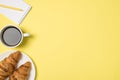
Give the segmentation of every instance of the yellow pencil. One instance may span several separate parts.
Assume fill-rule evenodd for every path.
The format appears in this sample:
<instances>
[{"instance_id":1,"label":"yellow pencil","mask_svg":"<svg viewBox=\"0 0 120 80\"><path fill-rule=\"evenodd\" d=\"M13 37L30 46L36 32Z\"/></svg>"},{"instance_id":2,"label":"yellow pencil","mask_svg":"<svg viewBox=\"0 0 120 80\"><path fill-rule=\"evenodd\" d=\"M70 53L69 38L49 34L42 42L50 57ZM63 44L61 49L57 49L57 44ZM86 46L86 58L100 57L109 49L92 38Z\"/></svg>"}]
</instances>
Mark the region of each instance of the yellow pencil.
<instances>
[{"instance_id":1,"label":"yellow pencil","mask_svg":"<svg viewBox=\"0 0 120 80\"><path fill-rule=\"evenodd\" d=\"M0 7L6 8L19 11L24 11L21 9L13 7L0 4Z\"/></svg>"}]
</instances>

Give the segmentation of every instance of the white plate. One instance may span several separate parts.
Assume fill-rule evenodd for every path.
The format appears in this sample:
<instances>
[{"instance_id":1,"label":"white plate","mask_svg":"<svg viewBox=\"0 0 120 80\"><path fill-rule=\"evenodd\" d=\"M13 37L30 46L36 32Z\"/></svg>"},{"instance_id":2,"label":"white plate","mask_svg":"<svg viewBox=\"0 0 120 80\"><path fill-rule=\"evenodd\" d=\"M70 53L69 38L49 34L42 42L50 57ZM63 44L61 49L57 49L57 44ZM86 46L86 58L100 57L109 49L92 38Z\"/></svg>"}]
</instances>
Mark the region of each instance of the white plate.
<instances>
[{"instance_id":1,"label":"white plate","mask_svg":"<svg viewBox=\"0 0 120 80\"><path fill-rule=\"evenodd\" d=\"M21 51L22 55L22 56L17 66L18 67L28 61L32 63L30 64L32 64L31 69L28 80L35 80L35 67L32 61L29 57L30 56L28 56L22 52ZM0 61L4 59L6 57L7 57L12 53L16 51L6 51L8 52L1 53L0 56ZM8 80L7 78L6 80Z\"/></svg>"}]
</instances>

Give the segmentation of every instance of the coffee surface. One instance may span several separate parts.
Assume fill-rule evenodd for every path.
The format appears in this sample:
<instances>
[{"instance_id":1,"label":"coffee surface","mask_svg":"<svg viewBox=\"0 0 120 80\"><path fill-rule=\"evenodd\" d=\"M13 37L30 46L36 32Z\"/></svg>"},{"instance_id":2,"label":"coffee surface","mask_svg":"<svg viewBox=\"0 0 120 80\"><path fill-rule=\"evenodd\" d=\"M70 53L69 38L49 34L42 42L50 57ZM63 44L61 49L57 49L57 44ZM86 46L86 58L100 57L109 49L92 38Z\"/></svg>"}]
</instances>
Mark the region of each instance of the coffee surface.
<instances>
[{"instance_id":1,"label":"coffee surface","mask_svg":"<svg viewBox=\"0 0 120 80\"><path fill-rule=\"evenodd\" d=\"M10 46L14 46L18 44L19 44L20 40L21 42L22 35L20 31L16 28L12 27L7 27L9 28L6 28L2 34L2 39L3 37L2 41L7 45Z\"/></svg>"}]
</instances>

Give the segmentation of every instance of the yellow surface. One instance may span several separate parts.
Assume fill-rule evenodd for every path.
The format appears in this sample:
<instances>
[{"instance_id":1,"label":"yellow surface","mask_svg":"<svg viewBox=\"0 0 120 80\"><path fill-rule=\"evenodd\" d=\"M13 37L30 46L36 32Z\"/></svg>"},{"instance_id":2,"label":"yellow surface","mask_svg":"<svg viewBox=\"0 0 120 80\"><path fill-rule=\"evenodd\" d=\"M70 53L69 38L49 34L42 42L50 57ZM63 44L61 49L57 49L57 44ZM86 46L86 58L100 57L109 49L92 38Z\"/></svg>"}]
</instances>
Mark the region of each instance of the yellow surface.
<instances>
[{"instance_id":1,"label":"yellow surface","mask_svg":"<svg viewBox=\"0 0 120 80\"><path fill-rule=\"evenodd\" d=\"M25 39L21 46L17 47L18 48L11 49L4 47L1 43L0 46L0 52L4 52L8 50L20 50L24 52L30 56L33 60L36 66L37 75L36 76L36 80L120 80L120 0L27 0L25 1L33 7L31 11L20 26L20 27L23 31L28 32L33 36L30 37ZM0 17L0 28L1 28L7 24L15 24L3 16L1 14Z\"/></svg>"}]
</instances>

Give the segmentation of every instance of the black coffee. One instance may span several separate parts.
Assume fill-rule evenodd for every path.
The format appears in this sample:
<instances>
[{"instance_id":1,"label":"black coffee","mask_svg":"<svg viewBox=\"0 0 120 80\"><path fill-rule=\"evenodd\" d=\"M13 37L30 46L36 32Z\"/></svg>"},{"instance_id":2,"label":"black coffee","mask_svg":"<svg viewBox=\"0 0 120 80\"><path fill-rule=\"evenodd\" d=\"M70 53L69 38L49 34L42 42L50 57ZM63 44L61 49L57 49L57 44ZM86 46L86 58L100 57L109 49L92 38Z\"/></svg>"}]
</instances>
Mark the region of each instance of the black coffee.
<instances>
[{"instance_id":1,"label":"black coffee","mask_svg":"<svg viewBox=\"0 0 120 80\"><path fill-rule=\"evenodd\" d=\"M13 26L10 26L8 27L3 30L2 29L1 36L1 41L8 46L14 46L18 44L20 43L18 42L20 42L22 38L22 34L21 34L20 30Z\"/></svg>"}]
</instances>

